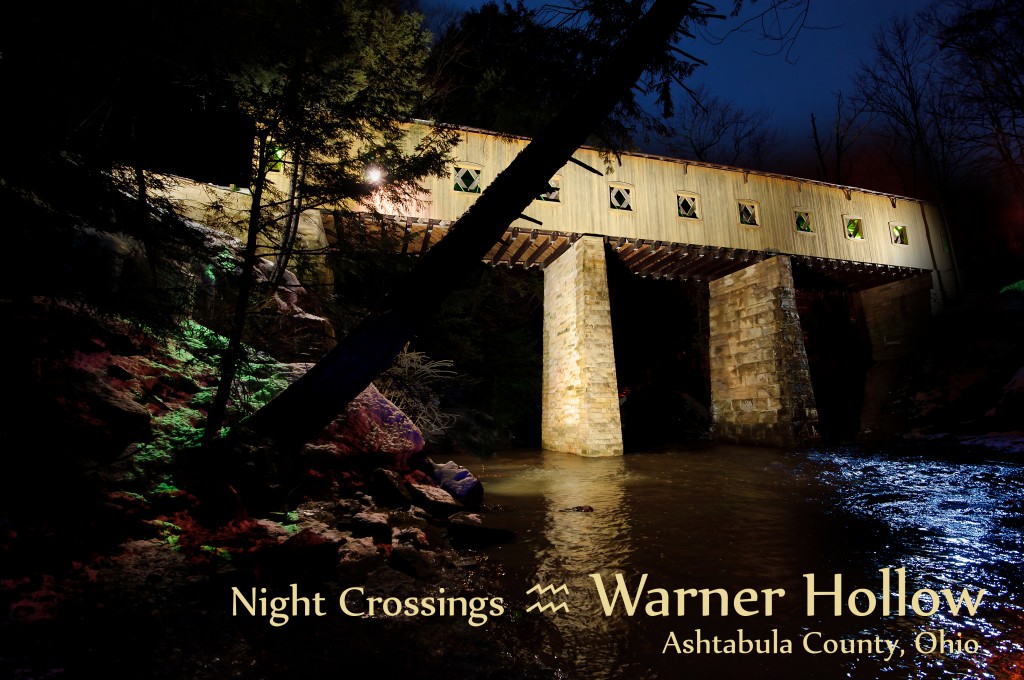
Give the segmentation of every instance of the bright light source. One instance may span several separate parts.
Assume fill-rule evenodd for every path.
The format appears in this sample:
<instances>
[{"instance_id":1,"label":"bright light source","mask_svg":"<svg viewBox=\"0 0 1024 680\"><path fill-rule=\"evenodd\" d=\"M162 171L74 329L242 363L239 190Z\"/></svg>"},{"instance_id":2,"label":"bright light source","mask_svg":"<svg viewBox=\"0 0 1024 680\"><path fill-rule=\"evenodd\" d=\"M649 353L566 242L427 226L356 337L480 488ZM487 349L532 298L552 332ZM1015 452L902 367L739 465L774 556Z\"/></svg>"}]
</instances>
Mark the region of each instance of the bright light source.
<instances>
[{"instance_id":1,"label":"bright light source","mask_svg":"<svg viewBox=\"0 0 1024 680\"><path fill-rule=\"evenodd\" d=\"M369 183L378 184L383 181L385 173L380 167L372 166L366 169L366 178Z\"/></svg>"}]
</instances>

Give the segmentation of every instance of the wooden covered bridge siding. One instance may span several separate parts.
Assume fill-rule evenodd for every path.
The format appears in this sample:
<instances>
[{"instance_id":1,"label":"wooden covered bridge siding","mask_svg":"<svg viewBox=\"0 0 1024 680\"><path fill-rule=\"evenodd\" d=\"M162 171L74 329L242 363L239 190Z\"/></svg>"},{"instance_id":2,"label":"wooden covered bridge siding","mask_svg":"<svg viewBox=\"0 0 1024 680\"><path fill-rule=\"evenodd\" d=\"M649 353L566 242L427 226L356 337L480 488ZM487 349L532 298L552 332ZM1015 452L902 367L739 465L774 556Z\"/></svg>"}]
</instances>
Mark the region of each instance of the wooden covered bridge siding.
<instances>
[{"instance_id":1,"label":"wooden covered bridge siding","mask_svg":"<svg viewBox=\"0 0 1024 680\"><path fill-rule=\"evenodd\" d=\"M597 151L581 148L551 181L558 194L536 200L484 258L492 264L545 270L543 446L584 455L614 455L623 452L604 255L614 253L636 275L710 281L711 384L715 436L722 440L790 445L814 438L817 415L795 299L794 268L808 280L857 292L869 325L883 318L886 329L868 328L875 354L891 352L892 337L911 338L912 324L954 290L953 267L940 212L935 206L910 199L786 177L646 155L624 154L612 170ZM376 207L400 233L403 252L422 253L437 241L527 142L475 131L464 131L450 176L429 180L414 210L384 203ZM848 223L857 218L861 238L850 238ZM871 294L871 289L884 285L885 295Z\"/></svg>"}]
</instances>

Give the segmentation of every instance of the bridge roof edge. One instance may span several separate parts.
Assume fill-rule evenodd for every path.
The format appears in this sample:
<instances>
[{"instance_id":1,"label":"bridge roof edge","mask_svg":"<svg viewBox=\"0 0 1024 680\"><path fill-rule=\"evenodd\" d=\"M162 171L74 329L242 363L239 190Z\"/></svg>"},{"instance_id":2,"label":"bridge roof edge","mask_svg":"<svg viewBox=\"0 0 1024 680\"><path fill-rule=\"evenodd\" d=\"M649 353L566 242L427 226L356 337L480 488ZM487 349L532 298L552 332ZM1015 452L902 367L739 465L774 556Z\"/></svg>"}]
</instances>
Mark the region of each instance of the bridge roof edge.
<instances>
[{"instance_id":1,"label":"bridge roof edge","mask_svg":"<svg viewBox=\"0 0 1024 680\"><path fill-rule=\"evenodd\" d=\"M855 192L938 207L938 203L924 199L848 185L836 184L819 180L765 171L750 169L727 165L686 159L639 151L621 151L619 155L650 159L664 162L688 165L741 173L833 188L845 191ZM420 119L413 119L411 123L423 125L439 125L451 129L510 140L532 141L532 138L516 134L504 133L463 125L455 125ZM581 149L598 152L604 151L594 146L582 145Z\"/></svg>"}]
</instances>

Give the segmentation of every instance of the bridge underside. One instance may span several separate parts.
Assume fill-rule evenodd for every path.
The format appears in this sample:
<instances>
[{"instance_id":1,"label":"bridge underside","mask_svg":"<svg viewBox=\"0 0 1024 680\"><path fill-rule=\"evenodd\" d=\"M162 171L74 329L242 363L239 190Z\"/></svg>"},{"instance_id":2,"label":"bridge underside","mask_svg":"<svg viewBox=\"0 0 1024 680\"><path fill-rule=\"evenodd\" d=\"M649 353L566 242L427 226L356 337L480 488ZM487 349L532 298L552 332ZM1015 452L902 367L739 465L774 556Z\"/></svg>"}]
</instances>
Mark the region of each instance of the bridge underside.
<instances>
[{"instance_id":1,"label":"bridge underside","mask_svg":"<svg viewBox=\"0 0 1024 680\"><path fill-rule=\"evenodd\" d=\"M643 277L658 279L708 281L724 276L774 256L779 253L620 237L599 236L632 272ZM546 269L584 234L576 232L564 232L533 228L510 227L484 257L484 261L494 266ZM854 290L860 290L923 274L928 271L916 268L791 254L792 266L828 285ZM415 218L384 217L378 220L366 215L363 220L393 237L401 253L416 255L424 253L447 234L453 222L446 220L419 220ZM328 212L324 217L326 227L335 220Z\"/></svg>"},{"instance_id":2,"label":"bridge underside","mask_svg":"<svg viewBox=\"0 0 1024 680\"><path fill-rule=\"evenodd\" d=\"M593 456L623 453L605 255L617 256L631 272L646 278L709 282L710 365L713 436L722 441L789 446L815 441L818 416L796 298L795 277L813 287L846 290L857 299L875 362L894 361L893 354L912 352L929 309L930 277L925 269L667 242L510 227L483 259L491 265L542 269L545 275L544 364L542 443L545 448ZM373 223L394 238L402 253L421 254L446 235L451 223L441 220L391 219Z\"/></svg>"}]
</instances>

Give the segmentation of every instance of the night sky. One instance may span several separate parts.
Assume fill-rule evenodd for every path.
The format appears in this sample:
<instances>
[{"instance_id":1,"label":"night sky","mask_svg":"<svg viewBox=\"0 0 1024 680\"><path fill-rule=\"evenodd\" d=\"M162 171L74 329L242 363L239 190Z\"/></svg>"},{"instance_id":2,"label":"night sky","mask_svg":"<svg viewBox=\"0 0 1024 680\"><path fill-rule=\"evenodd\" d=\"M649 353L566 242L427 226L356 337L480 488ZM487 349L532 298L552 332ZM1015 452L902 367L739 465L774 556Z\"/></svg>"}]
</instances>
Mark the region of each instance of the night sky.
<instances>
[{"instance_id":1,"label":"night sky","mask_svg":"<svg viewBox=\"0 0 1024 680\"><path fill-rule=\"evenodd\" d=\"M754 3L747 1L740 16L712 23L706 34L682 47L708 63L693 76L693 85L706 84L713 95L745 108L755 109L763 107L773 112L772 123L782 129L795 151L810 151L810 113L815 113L819 121L832 119L835 108L835 92L841 90L848 96L853 92L852 78L860 61L871 60L872 36L879 27L898 14L913 14L930 4L928 0L809 0L806 26L788 52L778 53L779 44L760 39L760 24L751 23L745 33L736 31L746 19L758 16L769 4L764 0ZM429 15L455 8L471 8L484 4L483 0L450 0L446 2L422 1L422 10ZM727 15L732 1L711 2ZM536 7L544 5L543 0L529 0L526 5ZM790 12L783 17L790 22L796 15Z\"/></svg>"},{"instance_id":2,"label":"night sky","mask_svg":"<svg viewBox=\"0 0 1024 680\"><path fill-rule=\"evenodd\" d=\"M763 106L773 111L775 124L806 142L810 135L809 113L814 112L819 120L832 118L835 108L834 91L842 90L848 96L853 92L852 77L861 61L871 60L872 38L877 29L896 15L916 13L930 3L926 0L809 0L807 26L823 28L802 30L787 58L787 54L767 54L778 50L778 45L757 39L758 26L754 24L746 34L734 33L718 46L704 41L693 47L695 54L709 63L697 71L695 82L705 82L714 93L739 105L755 107ZM740 18L722 22L723 26L736 26L743 18L761 13L764 2L746 6ZM719 36L728 31L713 29Z\"/></svg>"}]
</instances>

